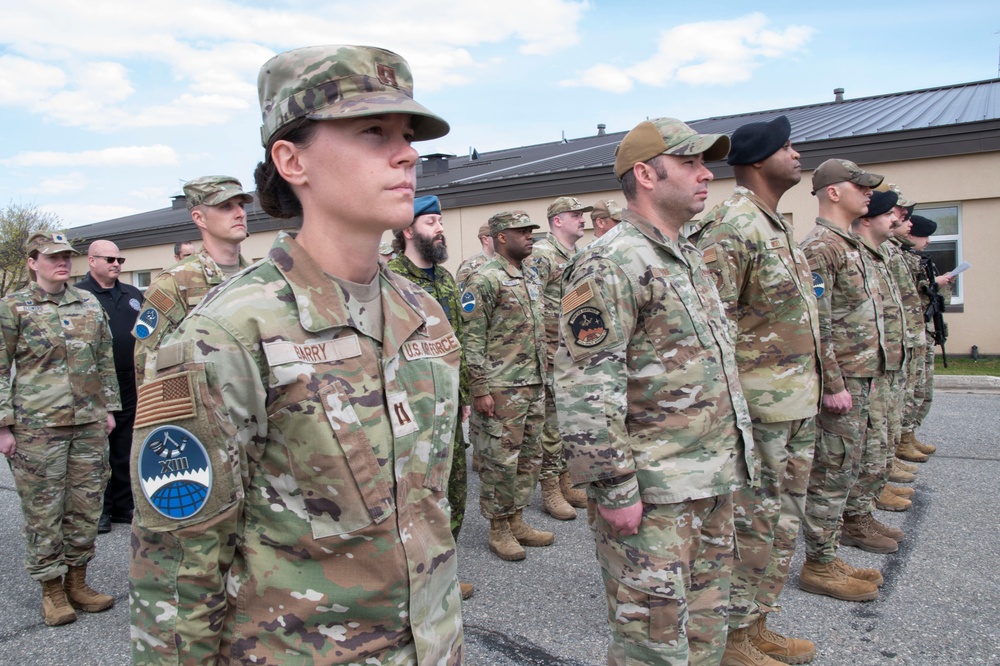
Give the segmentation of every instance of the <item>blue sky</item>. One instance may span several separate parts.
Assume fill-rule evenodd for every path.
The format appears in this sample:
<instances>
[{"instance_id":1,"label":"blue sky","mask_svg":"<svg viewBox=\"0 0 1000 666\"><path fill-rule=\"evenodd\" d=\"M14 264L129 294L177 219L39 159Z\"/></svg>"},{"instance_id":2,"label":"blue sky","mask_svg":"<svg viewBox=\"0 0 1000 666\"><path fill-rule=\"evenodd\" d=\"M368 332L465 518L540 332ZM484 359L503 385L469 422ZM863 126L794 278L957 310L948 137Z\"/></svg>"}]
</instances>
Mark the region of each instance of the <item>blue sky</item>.
<instances>
[{"instance_id":1,"label":"blue sky","mask_svg":"<svg viewBox=\"0 0 1000 666\"><path fill-rule=\"evenodd\" d=\"M0 0L0 204L33 204L58 215L67 227L165 207L185 180L214 173L234 175L252 189L252 170L261 157L256 79L259 68L272 54L299 46L329 43L373 44L396 51L409 60L415 77L415 98L452 123L450 136L416 145L419 151L457 154L545 142L594 134L600 122L611 132L627 130L646 117L675 116L686 120L827 101L838 86L851 98L994 78L1000 57L1000 2L931 2L883 3L861 12L856 5L789 2L761 3L756 11L746 2L680 3L672 1L522 0L477 3L448 0L385 0L381 2L221 1L48 0L41 3Z\"/></svg>"}]
</instances>

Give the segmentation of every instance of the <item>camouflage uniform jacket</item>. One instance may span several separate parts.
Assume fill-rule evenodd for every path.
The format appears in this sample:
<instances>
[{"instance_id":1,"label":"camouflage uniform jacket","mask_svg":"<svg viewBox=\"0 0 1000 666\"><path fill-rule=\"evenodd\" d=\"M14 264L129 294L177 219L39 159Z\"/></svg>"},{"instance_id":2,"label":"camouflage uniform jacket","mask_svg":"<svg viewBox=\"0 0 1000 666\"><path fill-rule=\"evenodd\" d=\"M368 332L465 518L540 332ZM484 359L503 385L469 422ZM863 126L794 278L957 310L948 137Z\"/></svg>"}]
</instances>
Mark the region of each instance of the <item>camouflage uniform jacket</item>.
<instances>
[{"instance_id":1,"label":"camouflage uniform jacket","mask_svg":"<svg viewBox=\"0 0 1000 666\"><path fill-rule=\"evenodd\" d=\"M61 295L52 296L33 281L25 287L5 297L0 303L0 327L4 342L0 363L0 426L39 428L81 425L105 421L108 412L121 410L119 391L113 356L112 338L105 311L95 297L85 291L67 285Z\"/></svg>"},{"instance_id":2,"label":"camouflage uniform jacket","mask_svg":"<svg viewBox=\"0 0 1000 666\"><path fill-rule=\"evenodd\" d=\"M447 269L441 265L434 266L435 279L431 280L425 271L414 264L404 253L389 261L387 265L389 269L410 280L429 294L441 305L456 335L461 340L463 323L460 313L459 293L455 280ZM460 386L459 393L459 406L471 405L468 382L468 370L466 364L464 348L461 352Z\"/></svg>"},{"instance_id":3,"label":"camouflage uniform jacket","mask_svg":"<svg viewBox=\"0 0 1000 666\"><path fill-rule=\"evenodd\" d=\"M133 335L137 341L135 348L135 365L137 377L137 385L141 385L148 366L150 374L155 366L155 352L164 336L174 330L193 308L200 303L210 289L226 280L225 275L206 250L202 250L196 254L186 258L158 274L145 291L142 308L133 330ZM244 258L239 256L239 268L245 268L248 264Z\"/></svg>"},{"instance_id":4,"label":"camouflage uniform jacket","mask_svg":"<svg viewBox=\"0 0 1000 666\"><path fill-rule=\"evenodd\" d=\"M905 347L909 349L926 346L925 324L923 314L924 310L908 257L907 244L904 240L894 236L880 246L880 253L888 258L889 266L897 285L904 309L906 327L904 341ZM917 267L919 270L919 256L917 256Z\"/></svg>"},{"instance_id":5,"label":"camouflage uniform jacket","mask_svg":"<svg viewBox=\"0 0 1000 666\"><path fill-rule=\"evenodd\" d=\"M882 300L874 273L856 235L842 230L828 220L817 218L817 223L800 245L809 262L819 311L823 391L830 396L846 389L843 377L867 377L882 376L885 366L885 345Z\"/></svg>"},{"instance_id":6,"label":"camouflage uniform jacket","mask_svg":"<svg viewBox=\"0 0 1000 666\"><path fill-rule=\"evenodd\" d=\"M903 302L889 264L889 257L881 252L885 245L884 243L877 248L873 248L865 238L858 237L868 254L868 263L873 270L881 297L883 316L884 330L885 370L890 371L900 371L905 361L904 354L904 337L906 325Z\"/></svg>"},{"instance_id":7,"label":"camouflage uniform jacket","mask_svg":"<svg viewBox=\"0 0 1000 666\"><path fill-rule=\"evenodd\" d=\"M910 248L909 246L905 246L903 252L904 257L916 287L920 299L921 317L925 332L925 341L930 344L934 330L933 322L923 317L931 302L931 294L930 281L922 263L923 255ZM951 284L939 285L939 293L943 296L946 305L950 303L952 288Z\"/></svg>"},{"instance_id":8,"label":"camouflage uniform jacket","mask_svg":"<svg viewBox=\"0 0 1000 666\"><path fill-rule=\"evenodd\" d=\"M455 276L456 282L461 290L463 289L470 275L491 259L484 252L480 252L463 261L460 265Z\"/></svg>"},{"instance_id":9,"label":"camouflage uniform jacket","mask_svg":"<svg viewBox=\"0 0 1000 666\"><path fill-rule=\"evenodd\" d=\"M573 484L629 479L610 489L592 485L590 491L602 505L615 508L641 501L656 504L676 503L725 494L743 486L756 472L750 416L740 387L737 365L725 313L714 282L697 249L685 239L674 242L645 219L626 208L622 222L579 254L564 275L560 344L555 357L555 395L559 422Z\"/></svg>"},{"instance_id":10,"label":"camouflage uniform jacket","mask_svg":"<svg viewBox=\"0 0 1000 666\"><path fill-rule=\"evenodd\" d=\"M482 397L501 387L537 385L543 382L544 354L543 321L538 303L539 287L534 280L498 253L473 274L466 285L461 300L464 340L470 380L470 389L473 397Z\"/></svg>"},{"instance_id":11,"label":"camouflage uniform jacket","mask_svg":"<svg viewBox=\"0 0 1000 666\"><path fill-rule=\"evenodd\" d=\"M696 243L703 251L703 260L713 273L729 319L736 324L735 341L740 380L752 416L756 422L771 423L809 418L817 414L820 394L819 359L819 319L808 261L795 242L792 228L780 214L773 212L749 189L738 186L731 197L714 208L699 224Z\"/></svg>"},{"instance_id":12,"label":"camouflage uniform jacket","mask_svg":"<svg viewBox=\"0 0 1000 666\"><path fill-rule=\"evenodd\" d=\"M553 358L558 344L559 319L561 308L563 272L576 251L566 248L551 234L534 244L532 254L524 260L524 269L533 271L542 289L542 309L546 347L546 374L551 375Z\"/></svg>"},{"instance_id":13,"label":"camouflage uniform jacket","mask_svg":"<svg viewBox=\"0 0 1000 666\"><path fill-rule=\"evenodd\" d=\"M359 331L365 305L348 298L290 236L281 233L264 259L206 298L158 350L158 373L139 389L131 478L136 502L130 587L134 663L222 663L401 663L408 650L415 650L405 664L461 664L463 642L455 543L450 531L446 494L457 415L459 344L439 305L428 294L381 266L378 275L384 324L378 340ZM208 480L208 489L188 504L171 504L163 492L183 480L188 486ZM157 467L184 472L163 477Z\"/></svg>"}]
</instances>

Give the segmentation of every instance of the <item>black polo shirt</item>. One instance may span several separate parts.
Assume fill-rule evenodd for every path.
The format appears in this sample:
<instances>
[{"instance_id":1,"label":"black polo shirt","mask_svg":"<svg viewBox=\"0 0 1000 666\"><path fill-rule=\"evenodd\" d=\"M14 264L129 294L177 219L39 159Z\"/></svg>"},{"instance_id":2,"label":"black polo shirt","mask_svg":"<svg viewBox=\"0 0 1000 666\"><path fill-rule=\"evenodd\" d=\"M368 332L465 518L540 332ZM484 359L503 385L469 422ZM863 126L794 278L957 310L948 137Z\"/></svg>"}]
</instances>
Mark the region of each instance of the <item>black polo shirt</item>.
<instances>
[{"instance_id":1,"label":"black polo shirt","mask_svg":"<svg viewBox=\"0 0 1000 666\"><path fill-rule=\"evenodd\" d=\"M89 273L74 286L93 293L108 315L113 341L114 361L117 374L126 374L134 376L134 348L135 340L131 332L140 310L143 297L141 291L137 288L117 280L111 288L107 289L98 284Z\"/></svg>"}]
</instances>

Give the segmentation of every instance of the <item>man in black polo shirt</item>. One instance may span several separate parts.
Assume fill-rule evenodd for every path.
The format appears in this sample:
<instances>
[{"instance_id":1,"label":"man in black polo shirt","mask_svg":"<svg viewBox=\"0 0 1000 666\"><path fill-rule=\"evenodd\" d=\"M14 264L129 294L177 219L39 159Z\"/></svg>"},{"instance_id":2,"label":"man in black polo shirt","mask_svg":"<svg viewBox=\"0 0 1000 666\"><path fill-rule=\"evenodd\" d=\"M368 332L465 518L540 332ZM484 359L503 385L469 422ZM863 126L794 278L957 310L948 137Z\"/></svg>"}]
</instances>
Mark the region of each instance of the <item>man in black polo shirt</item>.
<instances>
[{"instance_id":1,"label":"man in black polo shirt","mask_svg":"<svg viewBox=\"0 0 1000 666\"><path fill-rule=\"evenodd\" d=\"M109 436L109 460L111 475L105 491L103 510L98 526L99 533L110 532L112 523L131 523L133 511L130 477L130 454L136 405L134 354L135 341L131 332L139 313L143 295L136 287L123 283L118 279L125 260L114 243L104 240L96 240L88 248L89 273L74 286L92 292L107 313L113 339L114 362L120 389L122 412L114 412L116 426Z\"/></svg>"}]
</instances>

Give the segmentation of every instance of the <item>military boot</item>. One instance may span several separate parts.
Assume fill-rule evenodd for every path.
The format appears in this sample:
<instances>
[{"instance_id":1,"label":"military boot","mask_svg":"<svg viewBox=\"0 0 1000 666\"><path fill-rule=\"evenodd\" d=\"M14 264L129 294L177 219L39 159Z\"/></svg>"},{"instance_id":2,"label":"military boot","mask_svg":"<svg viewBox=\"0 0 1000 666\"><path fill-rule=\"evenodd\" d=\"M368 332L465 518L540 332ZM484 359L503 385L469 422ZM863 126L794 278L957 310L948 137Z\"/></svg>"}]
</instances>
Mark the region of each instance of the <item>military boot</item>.
<instances>
[{"instance_id":1,"label":"military boot","mask_svg":"<svg viewBox=\"0 0 1000 666\"><path fill-rule=\"evenodd\" d=\"M897 464L898 458L894 458L894 460L889 471L888 480L894 483L911 483L915 481L916 475L909 471L905 470L902 466Z\"/></svg>"},{"instance_id":2,"label":"military boot","mask_svg":"<svg viewBox=\"0 0 1000 666\"><path fill-rule=\"evenodd\" d=\"M875 503L876 508L886 511L894 511L898 512L908 510L912 505L911 501L893 493L884 487Z\"/></svg>"},{"instance_id":3,"label":"military boot","mask_svg":"<svg viewBox=\"0 0 1000 666\"><path fill-rule=\"evenodd\" d=\"M871 518L871 524L875 531L897 542L901 542L905 537L905 532L902 530L882 523L873 517Z\"/></svg>"},{"instance_id":4,"label":"military boot","mask_svg":"<svg viewBox=\"0 0 1000 666\"><path fill-rule=\"evenodd\" d=\"M568 504L561 491L558 478L553 477L541 480L542 496L542 511L559 520L572 520L577 517L576 512L573 507Z\"/></svg>"},{"instance_id":5,"label":"military boot","mask_svg":"<svg viewBox=\"0 0 1000 666\"><path fill-rule=\"evenodd\" d=\"M754 624L747 629L750 642L762 653L771 658L787 664L804 664L810 662L815 655L816 650L815 645L812 641L786 637L768 629L766 625L766 614L762 612Z\"/></svg>"},{"instance_id":6,"label":"military boot","mask_svg":"<svg viewBox=\"0 0 1000 666\"><path fill-rule=\"evenodd\" d=\"M884 579L881 573L877 569L856 568L848 564L839 558L835 558L832 564L839 570L849 577L873 583L880 588L884 583Z\"/></svg>"},{"instance_id":7,"label":"military boot","mask_svg":"<svg viewBox=\"0 0 1000 666\"><path fill-rule=\"evenodd\" d=\"M911 433L914 447L920 452L929 456L936 452L936 446L931 444L927 444L919 440L916 436L915 431Z\"/></svg>"},{"instance_id":8,"label":"military boot","mask_svg":"<svg viewBox=\"0 0 1000 666\"><path fill-rule=\"evenodd\" d=\"M525 523L522 519L522 511L518 510L509 520L511 534L521 546L538 547L548 546L552 544L554 540L554 536L552 532L538 530Z\"/></svg>"},{"instance_id":9,"label":"military boot","mask_svg":"<svg viewBox=\"0 0 1000 666\"><path fill-rule=\"evenodd\" d=\"M777 661L764 654L754 646L749 637L749 629L734 629L730 628L727 636L725 649L720 666L780 666L782 662Z\"/></svg>"},{"instance_id":10,"label":"military boot","mask_svg":"<svg viewBox=\"0 0 1000 666\"><path fill-rule=\"evenodd\" d=\"M61 577L40 582L43 594L42 601L42 615L47 626L58 626L74 622L78 618L66 597Z\"/></svg>"},{"instance_id":11,"label":"military boot","mask_svg":"<svg viewBox=\"0 0 1000 666\"><path fill-rule=\"evenodd\" d=\"M459 582L461 598L464 600L466 600L472 597L474 593L475 589L473 585L469 583Z\"/></svg>"},{"instance_id":12,"label":"military boot","mask_svg":"<svg viewBox=\"0 0 1000 666\"><path fill-rule=\"evenodd\" d=\"M909 463L904 461L897 457L893 456L893 465L901 469L906 472L916 475L920 467L921 466Z\"/></svg>"},{"instance_id":13,"label":"military boot","mask_svg":"<svg viewBox=\"0 0 1000 666\"><path fill-rule=\"evenodd\" d=\"M511 533L510 526L507 518L490 519L489 546L491 551L503 560L512 561L516 561L525 559L526 555L525 551Z\"/></svg>"},{"instance_id":14,"label":"military boot","mask_svg":"<svg viewBox=\"0 0 1000 666\"><path fill-rule=\"evenodd\" d=\"M911 497L915 494L915 490L909 487L905 487L893 486L887 483L886 487L889 491L900 497L907 499Z\"/></svg>"},{"instance_id":15,"label":"military boot","mask_svg":"<svg viewBox=\"0 0 1000 666\"><path fill-rule=\"evenodd\" d=\"M104 611L112 607L115 599L109 595L99 593L92 589L86 582L87 565L75 566L70 566L66 575L64 588L69 601L72 606L85 612L92 613Z\"/></svg>"},{"instance_id":16,"label":"military boot","mask_svg":"<svg viewBox=\"0 0 1000 666\"><path fill-rule=\"evenodd\" d=\"M843 526L841 533L841 544L848 546L853 546L869 552L884 554L898 551L898 544L893 540L877 532L871 523L872 518L871 514L862 514L858 515L844 515Z\"/></svg>"},{"instance_id":17,"label":"military boot","mask_svg":"<svg viewBox=\"0 0 1000 666\"><path fill-rule=\"evenodd\" d=\"M572 484L569 472L562 472L559 478L560 488L564 497L569 504L575 508L587 508L587 497L584 491L574 488Z\"/></svg>"},{"instance_id":18,"label":"military boot","mask_svg":"<svg viewBox=\"0 0 1000 666\"><path fill-rule=\"evenodd\" d=\"M902 435L899 443L896 448L895 455L905 461L921 463L925 462L929 459L928 455L921 452L914 446L914 433L911 431Z\"/></svg>"},{"instance_id":19,"label":"military boot","mask_svg":"<svg viewBox=\"0 0 1000 666\"><path fill-rule=\"evenodd\" d=\"M825 563L816 562L807 560L804 564L800 573L799 582L800 589L807 592L824 595L847 601L869 601L878 598L878 589L875 583L853 577L849 577L841 567L837 566L835 562Z\"/></svg>"}]
</instances>

